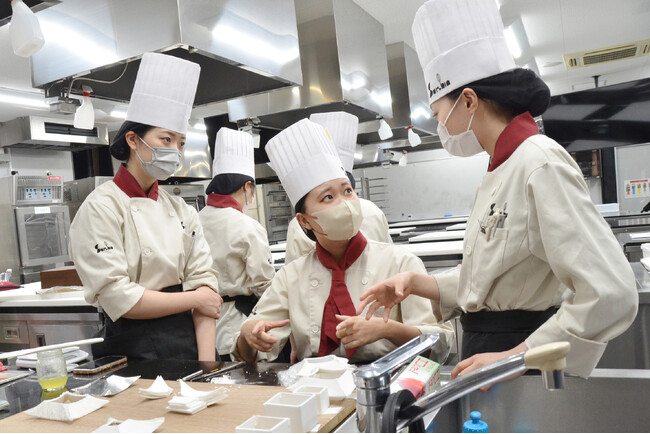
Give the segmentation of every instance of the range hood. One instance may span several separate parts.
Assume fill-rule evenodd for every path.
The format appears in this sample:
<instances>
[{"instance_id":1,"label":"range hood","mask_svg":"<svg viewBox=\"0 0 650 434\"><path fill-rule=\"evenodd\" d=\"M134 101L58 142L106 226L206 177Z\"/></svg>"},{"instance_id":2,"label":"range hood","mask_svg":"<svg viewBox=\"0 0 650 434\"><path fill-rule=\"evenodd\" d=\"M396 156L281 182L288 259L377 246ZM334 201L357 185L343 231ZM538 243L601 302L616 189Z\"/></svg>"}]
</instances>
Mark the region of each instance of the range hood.
<instances>
[{"instance_id":1,"label":"range hood","mask_svg":"<svg viewBox=\"0 0 650 434\"><path fill-rule=\"evenodd\" d=\"M86 78L112 81L120 77L115 83L109 84L96 82L90 83L95 97L124 102L129 100L142 54L149 51L163 52L193 61L202 66L195 103L198 106L302 83L294 0L236 0L67 0L37 13L46 42L42 49L32 56L32 86L46 90L46 96L62 96L73 78Z\"/></svg>"},{"instance_id":2,"label":"range hood","mask_svg":"<svg viewBox=\"0 0 650 434\"><path fill-rule=\"evenodd\" d=\"M302 86L278 90L261 95L248 96L227 101L229 120L241 123L251 119L255 126L280 130L315 112L344 111L357 115L362 123L380 117L392 118L391 99L383 26L351 0L300 0L300 7L296 10L303 79Z\"/></svg>"},{"instance_id":3,"label":"range hood","mask_svg":"<svg viewBox=\"0 0 650 434\"><path fill-rule=\"evenodd\" d=\"M108 145L108 133L106 124L96 123L92 130L75 128L72 119L64 119L33 116L24 116L0 124L0 147L74 151L85 150Z\"/></svg>"},{"instance_id":4,"label":"range hood","mask_svg":"<svg viewBox=\"0 0 650 434\"><path fill-rule=\"evenodd\" d=\"M361 125L358 139L358 143L363 145L375 143L381 143L381 148L392 148L411 147L407 140L408 128L410 127L422 138L424 146L415 148L412 150L432 149L429 145L436 142L437 134L437 123L432 116L428 101L424 76L415 50L403 42L391 44L386 47L387 52L393 116L386 120L393 132L393 136L389 142L382 142L377 132L379 122L371 122Z\"/></svg>"}]
</instances>

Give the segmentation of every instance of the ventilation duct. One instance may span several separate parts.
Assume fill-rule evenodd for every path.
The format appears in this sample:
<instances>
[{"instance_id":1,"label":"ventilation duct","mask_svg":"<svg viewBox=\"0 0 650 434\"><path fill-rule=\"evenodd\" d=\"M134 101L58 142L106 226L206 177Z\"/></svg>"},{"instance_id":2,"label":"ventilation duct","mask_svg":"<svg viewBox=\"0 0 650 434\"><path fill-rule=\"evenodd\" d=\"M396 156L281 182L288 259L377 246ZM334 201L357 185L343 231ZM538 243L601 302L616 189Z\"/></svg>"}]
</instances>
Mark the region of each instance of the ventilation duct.
<instances>
[{"instance_id":1,"label":"ventilation duct","mask_svg":"<svg viewBox=\"0 0 650 434\"><path fill-rule=\"evenodd\" d=\"M105 124L95 123L93 130L74 128L72 119L63 119L34 116L25 116L0 124L0 147L59 150L74 151L90 149L108 145L108 132Z\"/></svg>"}]
</instances>

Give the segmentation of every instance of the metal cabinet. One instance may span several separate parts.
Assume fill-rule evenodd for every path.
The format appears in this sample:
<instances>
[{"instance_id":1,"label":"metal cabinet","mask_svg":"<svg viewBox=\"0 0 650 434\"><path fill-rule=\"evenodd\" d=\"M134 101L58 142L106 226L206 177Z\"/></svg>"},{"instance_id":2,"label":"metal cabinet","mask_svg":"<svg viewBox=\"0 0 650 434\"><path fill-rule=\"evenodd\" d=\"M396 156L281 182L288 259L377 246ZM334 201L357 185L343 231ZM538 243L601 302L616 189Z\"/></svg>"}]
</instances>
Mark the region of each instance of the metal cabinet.
<instances>
[{"instance_id":1,"label":"metal cabinet","mask_svg":"<svg viewBox=\"0 0 650 434\"><path fill-rule=\"evenodd\" d=\"M287 231L290 220L294 217L295 213L292 205L288 198L282 184L262 184L264 203L264 212L269 242L277 242L286 240L287 236Z\"/></svg>"},{"instance_id":2,"label":"metal cabinet","mask_svg":"<svg viewBox=\"0 0 650 434\"><path fill-rule=\"evenodd\" d=\"M11 351L19 349L35 347L90 338L96 335L101 327L100 315L95 307L82 307L50 308L50 313L45 310L49 308L13 308L13 313L0 312L0 351Z\"/></svg>"}]
</instances>

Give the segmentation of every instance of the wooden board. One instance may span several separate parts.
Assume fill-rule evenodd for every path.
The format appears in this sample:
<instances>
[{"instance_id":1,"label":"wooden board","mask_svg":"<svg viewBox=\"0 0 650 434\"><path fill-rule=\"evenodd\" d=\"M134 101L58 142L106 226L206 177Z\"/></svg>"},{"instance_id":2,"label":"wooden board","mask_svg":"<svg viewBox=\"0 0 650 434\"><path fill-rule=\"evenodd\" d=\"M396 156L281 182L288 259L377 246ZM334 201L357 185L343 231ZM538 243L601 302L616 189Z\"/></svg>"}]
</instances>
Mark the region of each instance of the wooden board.
<instances>
[{"instance_id":1,"label":"wooden board","mask_svg":"<svg viewBox=\"0 0 650 434\"><path fill-rule=\"evenodd\" d=\"M229 389L228 398L193 415L188 415L167 411L165 408L171 397L154 400L142 398L138 393L138 388L148 388L153 381L140 379L128 389L115 396L107 398L110 402L100 409L72 422L63 422L40 419L27 415L23 412L2 420L0 424L0 432L91 432L108 421L109 417L121 420L130 419L146 420L164 416L165 421L156 432L235 432L235 427L254 415L264 415L263 403L279 392L288 391L284 387L228 384L190 383L192 387L198 390L208 390L222 386ZM318 432L330 432L354 411L356 402L353 398L331 402L329 407L338 406L342 407L336 414L322 415L318 417L319 427ZM179 382L167 381L168 385L174 388L174 392L179 392Z\"/></svg>"}]
</instances>

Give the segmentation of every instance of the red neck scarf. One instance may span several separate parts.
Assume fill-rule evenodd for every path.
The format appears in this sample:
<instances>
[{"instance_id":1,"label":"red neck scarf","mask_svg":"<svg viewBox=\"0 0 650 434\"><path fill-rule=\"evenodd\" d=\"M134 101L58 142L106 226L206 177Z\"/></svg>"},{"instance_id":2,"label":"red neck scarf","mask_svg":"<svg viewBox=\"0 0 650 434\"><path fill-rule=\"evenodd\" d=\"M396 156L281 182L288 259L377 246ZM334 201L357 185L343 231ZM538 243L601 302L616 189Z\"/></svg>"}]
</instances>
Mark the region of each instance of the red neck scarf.
<instances>
[{"instance_id":1,"label":"red neck scarf","mask_svg":"<svg viewBox=\"0 0 650 434\"><path fill-rule=\"evenodd\" d=\"M212 206L218 208L233 208L243 213L243 210L240 205L235 199L228 195L223 195L215 193L209 193L207 200L207 205Z\"/></svg>"},{"instance_id":2,"label":"red neck scarf","mask_svg":"<svg viewBox=\"0 0 650 434\"><path fill-rule=\"evenodd\" d=\"M113 180L118 187L130 198L138 197L145 198L149 198L157 202L158 194L158 180L155 181L150 189L148 194L145 193L131 173L126 169L125 165L121 165L114 177Z\"/></svg>"},{"instance_id":3,"label":"red neck scarf","mask_svg":"<svg viewBox=\"0 0 650 434\"><path fill-rule=\"evenodd\" d=\"M494 154L489 165L488 172L493 171L509 158L522 142L531 136L539 134L539 129L531 114L528 111L515 117L506 127L499 136L495 145Z\"/></svg>"},{"instance_id":4,"label":"red neck scarf","mask_svg":"<svg viewBox=\"0 0 650 434\"><path fill-rule=\"evenodd\" d=\"M321 329L321 339L318 356L324 356L329 354L336 350L339 346L340 341L336 335L336 329L337 321L334 314L352 316L356 316L356 309L351 298L345 282L345 271L357 260L364 250L367 244L367 241L360 231L350 241L346 250L339 264L318 242L316 245L316 253L321 264L332 271L332 282L329 296L324 307ZM357 349L346 350L347 357L350 358Z\"/></svg>"}]
</instances>

